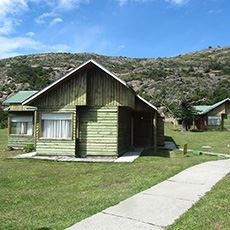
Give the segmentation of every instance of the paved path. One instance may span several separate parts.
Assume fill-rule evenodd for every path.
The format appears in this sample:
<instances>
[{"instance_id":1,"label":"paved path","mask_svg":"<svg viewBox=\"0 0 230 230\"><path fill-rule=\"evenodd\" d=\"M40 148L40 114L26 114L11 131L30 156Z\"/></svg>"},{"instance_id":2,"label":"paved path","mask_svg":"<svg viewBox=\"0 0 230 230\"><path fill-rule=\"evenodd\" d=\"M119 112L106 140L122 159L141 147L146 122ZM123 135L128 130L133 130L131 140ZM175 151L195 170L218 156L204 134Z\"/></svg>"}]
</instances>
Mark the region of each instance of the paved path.
<instances>
[{"instance_id":1,"label":"paved path","mask_svg":"<svg viewBox=\"0 0 230 230\"><path fill-rule=\"evenodd\" d=\"M213 152L209 152L200 150L188 149L187 150L188 152L192 152L195 151L200 153L201 154L213 156L223 157L228 158L230 158L230 154L219 153ZM183 151L183 148L178 149L182 151Z\"/></svg>"},{"instance_id":2,"label":"paved path","mask_svg":"<svg viewBox=\"0 0 230 230\"><path fill-rule=\"evenodd\" d=\"M167 180L129 198L116 205L104 210L103 211L88 218L66 229L69 230L125 230L129 229L136 230L158 230L170 225L184 213L207 192L210 191L213 186L226 175L230 172L230 160L220 160L218 161L212 161L200 164L187 169L172 177Z\"/></svg>"},{"instance_id":3,"label":"paved path","mask_svg":"<svg viewBox=\"0 0 230 230\"><path fill-rule=\"evenodd\" d=\"M103 163L107 163L111 162L120 163L130 163L136 160L141 154L144 149L145 148L136 148L133 150L128 152L117 158L96 157L81 158L72 156L41 156L36 154L36 152L26 153L15 156L9 158L16 159L29 159L48 160L54 161L69 162L84 162Z\"/></svg>"}]
</instances>

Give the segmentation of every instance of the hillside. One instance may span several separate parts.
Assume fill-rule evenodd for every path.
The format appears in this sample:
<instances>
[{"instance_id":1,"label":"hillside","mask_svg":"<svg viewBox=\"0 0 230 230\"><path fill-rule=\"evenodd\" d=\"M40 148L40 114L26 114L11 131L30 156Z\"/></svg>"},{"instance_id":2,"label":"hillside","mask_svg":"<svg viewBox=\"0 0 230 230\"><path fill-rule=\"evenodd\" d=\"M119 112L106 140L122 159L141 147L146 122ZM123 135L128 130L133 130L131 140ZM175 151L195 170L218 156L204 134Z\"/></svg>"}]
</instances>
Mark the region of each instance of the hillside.
<instances>
[{"instance_id":1,"label":"hillside","mask_svg":"<svg viewBox=\"0 0 230 230\"><path fill-rule=\"evenodd\" d=\"M30 55L14 57L0 60L0 102L8 96L19 90L40 89L60 77L71 69L78 66L83 62L89 59L94 59L121 78L127 81L138 93L158 106L169 108L175 106L184 96L193 103L208 104L213 103L226 97L230 97L230 47L212 48L171 58L139 58L113 57L84 53L80 54L60 53L53 53Z\"/></svg>"}]
</instances>

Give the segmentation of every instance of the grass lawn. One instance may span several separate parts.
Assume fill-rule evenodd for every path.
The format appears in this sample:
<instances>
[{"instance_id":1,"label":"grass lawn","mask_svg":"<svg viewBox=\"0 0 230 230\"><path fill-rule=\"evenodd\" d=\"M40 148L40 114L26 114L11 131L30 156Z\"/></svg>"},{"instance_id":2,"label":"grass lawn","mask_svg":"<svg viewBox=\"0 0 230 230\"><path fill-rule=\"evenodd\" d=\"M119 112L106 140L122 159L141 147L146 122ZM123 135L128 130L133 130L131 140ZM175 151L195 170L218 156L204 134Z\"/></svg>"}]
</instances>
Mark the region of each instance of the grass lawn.
<instances>
[{"instance_id":1,"label":"grass lawn","mask_svg":"<svg viewBox=\"0 0 230 230\"><path fill-rule=\"evenodd\" d=\"M192 229L207 230L230 230L230 174L229 174L222 180L209 192L176 222L175 224L168 228L168 230L188 230Z\"/></svg>"},{"instance_id":2,"label":"grass lawn","mask_svg":"<svg viewBox=\"0 0 230 230\"><path fill-rule=\"evenodd\" d=\"M184 157L179 154L160 151L154 155L152 150L146 151L140 158L133 163L73 163L42 161L38 160L18 159L13 160L5 158L18 152L2 150L6 144L6 130L0 130L0 167L0 229L63 229L89 216L98 212L158 183L190 166L206 161L218 159L214 157L202 156L194 156Z\"/></svg>"},{"instance_id":3,"label":"grass lawn","mask_svg":"<svg viewBox=\"0 0 230 230\"><path fill-rule=\"evenodd\" d=\"M166 123L165 128L165 135L172 137L175 142L179 147L183 148L184 144L188 143L188 147L189 149L200 150L211 152L216 152L221 153L230 154L230 131L212 131L198 132L194 132L186 131L188 132L175 131L174 127L169 123ZM212 148L202 148L202 146L209 146Z\"/></svg>"}]
</instances>

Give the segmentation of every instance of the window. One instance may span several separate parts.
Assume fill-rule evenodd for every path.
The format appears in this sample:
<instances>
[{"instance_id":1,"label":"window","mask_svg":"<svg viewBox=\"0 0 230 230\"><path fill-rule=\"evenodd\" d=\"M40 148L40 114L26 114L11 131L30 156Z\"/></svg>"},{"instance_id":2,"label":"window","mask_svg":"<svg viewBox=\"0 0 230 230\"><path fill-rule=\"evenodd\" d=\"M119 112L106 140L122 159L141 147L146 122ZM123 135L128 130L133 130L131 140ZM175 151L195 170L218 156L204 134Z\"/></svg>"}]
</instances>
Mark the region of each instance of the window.
<instances>
[{"instance_id":1,"label":"window","mask_svg":"<svg viewBox=\"0 0 230 230\"><path fill-rule=\"evenodd\" d=\"M41 118L42 120L42 133L41 137L45 138L58 139L70 139L72 135L71 136L72 130L72 114L70 113L43 113Z\"/></svg>"},{"instance_id":2,"label":"window","mask_svg":"<svg viewBox=\"0 0 230 230\"><path fill-rule=\"evenodd\" d=\"M214 126L221 125L221 118L216 116L209 116L208 119L208 125L213 125Z\"/></svg>"},{"instance_id":3,"label":"window","mask_svg":"<svg viewBox=\"0 0 230 230\"><path fill-rule=\"evenodd\" d=\"M32 120L33 120L32 116L12 116L10 122L10 134L25 135L32 135Z\"/></svg>"}]
</instances>

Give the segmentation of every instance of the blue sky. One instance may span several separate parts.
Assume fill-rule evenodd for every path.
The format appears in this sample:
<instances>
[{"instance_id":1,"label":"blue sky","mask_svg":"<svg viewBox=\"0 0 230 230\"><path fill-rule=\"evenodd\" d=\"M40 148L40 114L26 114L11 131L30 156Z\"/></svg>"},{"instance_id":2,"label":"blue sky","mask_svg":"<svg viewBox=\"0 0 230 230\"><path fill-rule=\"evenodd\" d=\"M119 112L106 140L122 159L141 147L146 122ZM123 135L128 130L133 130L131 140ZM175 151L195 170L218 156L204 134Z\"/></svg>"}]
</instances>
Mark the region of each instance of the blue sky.
<instances>
[{"instance_id":1,"label":"blue sky","mask_svg":"<svg viewBox=\"0 0 230 230\"><path fill-rule=\"evenodd\" d=\"M110 55L134 57L168 57L177 55L206 48L210 46L230 46L230 0L0 0L0 58L25 54L49 52L92 52L106 55Z\"/></svg>"}]
</instances>

